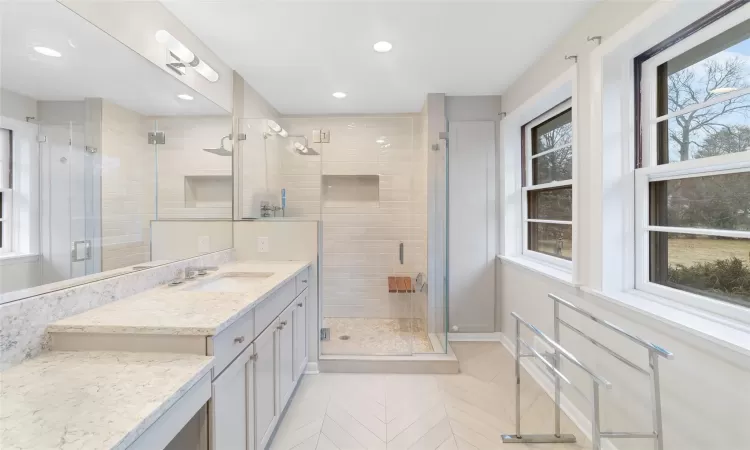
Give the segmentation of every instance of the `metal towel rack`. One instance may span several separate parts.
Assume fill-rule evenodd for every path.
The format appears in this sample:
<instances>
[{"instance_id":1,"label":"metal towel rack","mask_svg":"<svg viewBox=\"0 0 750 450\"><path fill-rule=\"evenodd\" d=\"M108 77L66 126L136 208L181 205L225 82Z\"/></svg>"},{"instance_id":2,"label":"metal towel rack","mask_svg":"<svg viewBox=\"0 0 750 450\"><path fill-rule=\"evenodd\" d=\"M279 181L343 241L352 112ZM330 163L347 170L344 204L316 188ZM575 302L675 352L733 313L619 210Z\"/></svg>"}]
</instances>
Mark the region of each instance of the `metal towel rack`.
<instances>
[{"instance_id":1,"label":"metal towel rack","mask_svg":"<svg viewBox=\"0 0 750 450\"><path fill-rule=\"evenodd\" d=\"M654 450L663 450L663 432L658 361L660 357L673 360L673 354L665 349L638 337L605 320L601 319L554 294L547 295L554 302L554 339L549 337L536 327L525 320L514 311L511 315L516 319L516 353L515 358L516 392L516 429L514 434L502 435L503 443L569 443L577 441L574 435L561 433L560 421L561 411L560 407L561 381L572 384L570 380L560 371L561 356L588 374L592 381L593 394L592 419L592 450L601 450L601 438L641 438L654 439ZM651 387L652 419L653 432L605 432L600 429L599 391L601 387L608 389L612 388L612 384L583 363L560 344L560 325L564 326L635 370L649 376ZM555 391L555 429L553 434L521 434L520 367L521 358L535 357L548 367L554 377ZM596 323L625 337L648 350L649 370L644 369L583 332L560 317L560 304ZM554 349L553 363L549 361L529 344L521 338L521 324L526 327ZM522 353L521 345L530 353Z\"/></svg>"}]
</instances>

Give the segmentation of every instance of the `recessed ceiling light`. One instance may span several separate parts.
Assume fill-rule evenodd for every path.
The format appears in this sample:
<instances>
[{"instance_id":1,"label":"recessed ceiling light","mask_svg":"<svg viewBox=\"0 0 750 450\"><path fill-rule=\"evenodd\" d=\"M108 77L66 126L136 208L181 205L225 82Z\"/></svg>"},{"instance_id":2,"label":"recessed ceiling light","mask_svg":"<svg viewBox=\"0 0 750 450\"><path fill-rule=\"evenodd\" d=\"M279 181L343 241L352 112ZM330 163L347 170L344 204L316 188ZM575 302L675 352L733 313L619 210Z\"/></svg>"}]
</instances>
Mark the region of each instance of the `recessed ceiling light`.
<instances>
[{"instance_id":1,"label":"recessed ceiling light","mask_svg":"<svg viewBox=\"0 0 750 450\"><path fill-rule=\"evenodd\" d=\"M392 44L386 41L381 41L376 43L375 43L373 47L376 52L383 53L389 52L392 48Z\"/></svg>"},{"instance_id":2,"label":"recessed ceiling light","mask_svg":"<svg viewBox=\"0 0 750 450\"><path fill-rule=\"evenodd\" d=\"M37 46L33 48L36 52L46 56L55 57L62 57L61 53L53 49L45 47L39 46Z\"/></svg>"},{"instance_id":3,"label":"recessed ceiling light","mask_svg":"<svg viewBox=\"0 0 750 450\"><path fill-rule=\"evenodd\" d=\"M332 94L335 98L340 99L342 99L346 97L347 95L346 93L342 92L335 92Z\"/></svg>"},{"instance_id":4,"label":"recessed ceiling light","mask_svg":"<svg viewBox=\"0 0 750 450\"><path fill-rule=\"evenodd\" d=\"M187 100L189 101L194 99L195 98L190 95L186 94L179 94L177 97L183 100Z\"/></svg>"}]
</instances>

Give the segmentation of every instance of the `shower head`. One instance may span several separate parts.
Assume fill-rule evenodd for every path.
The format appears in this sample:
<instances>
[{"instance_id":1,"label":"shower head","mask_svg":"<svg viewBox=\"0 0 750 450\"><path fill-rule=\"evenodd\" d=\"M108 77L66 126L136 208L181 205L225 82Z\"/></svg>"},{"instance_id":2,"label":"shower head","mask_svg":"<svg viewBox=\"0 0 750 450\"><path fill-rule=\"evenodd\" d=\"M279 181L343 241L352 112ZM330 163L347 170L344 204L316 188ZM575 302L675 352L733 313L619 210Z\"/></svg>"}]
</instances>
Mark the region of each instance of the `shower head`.
<instances>
[{"instance_id":1,"label":"shower head","mask_svg":"<svg viewBox=\"0 0 750 450\"><path fill-rule=\"evenodd\" d=\"M224 146L224 144L227 139L231 139L232 135L230 134L222 137L220 147L216 148L204 148L203 151L209 152L221 156L232 156L232 150L226 149Z\"/></svg>"}]
</instances>

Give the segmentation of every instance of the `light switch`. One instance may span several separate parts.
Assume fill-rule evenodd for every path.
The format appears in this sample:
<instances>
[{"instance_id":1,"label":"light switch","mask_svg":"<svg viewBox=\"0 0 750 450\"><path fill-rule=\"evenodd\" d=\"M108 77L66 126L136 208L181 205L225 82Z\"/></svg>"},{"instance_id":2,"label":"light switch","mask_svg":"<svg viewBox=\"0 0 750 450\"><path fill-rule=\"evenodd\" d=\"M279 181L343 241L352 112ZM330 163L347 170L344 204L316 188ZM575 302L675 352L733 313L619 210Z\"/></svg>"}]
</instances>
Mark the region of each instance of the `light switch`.
<instances>
[{"instance_id":1,"label":"light switch","mask_svg":"<svg viewBox=\"0 0 750 450\"><path fill-rule=\"evenodd\" d=\"M199 236L198 239L198 252L201 253L207 253L211 251L210 246L210 237L208 236Z\"/></svg>"},{"instance_id":2,"label":"light switch","mask_svg":"<svg viewBox=\"0 0 750 450\"><path fill-rule=\"evenodd\" d=\"M258 237L257 240L257 251L260 253L265 253L269 252L269 238L267 237Z\"/></svg>"}]
</instances>

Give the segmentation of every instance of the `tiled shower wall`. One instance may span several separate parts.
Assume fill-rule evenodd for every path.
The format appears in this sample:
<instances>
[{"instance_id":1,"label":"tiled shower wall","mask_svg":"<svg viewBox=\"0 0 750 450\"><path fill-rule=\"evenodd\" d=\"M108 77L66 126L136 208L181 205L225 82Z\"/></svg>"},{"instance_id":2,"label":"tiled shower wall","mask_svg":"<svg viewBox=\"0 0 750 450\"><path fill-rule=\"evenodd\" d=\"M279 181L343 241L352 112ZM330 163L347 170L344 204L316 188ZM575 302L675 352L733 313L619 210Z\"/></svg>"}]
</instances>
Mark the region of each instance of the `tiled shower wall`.
<instances>
[{"instance_id":1,"label":"tiled shower wall","mask_svg":"<svg viewBox=\"0 0 750 450\"><path fill-rule=\"evenodd\" d=\"M301 217L321 219L323 232L322 278L323 317L392 318L426 318L426 296L420 292L411 295L387 293L387 277L393 275L416 276L418 272L426 273L427 186L426 141L423 144L422 121L409 116L399 117L362 117L285 119L282 123L291 135L304 135L311 139L313 128L330 130L330 143L321 144L309 143L310 147L320 152L321 156L302 156L291 151L293 138L279 139L278 187L287 189L287 217ZM344 206L327 206L321 196L321 175L379 175L378 202L351 203ZM405 250L404 265L399 263L399 245L403 241Z\"/></svg>"}]
</instances>

